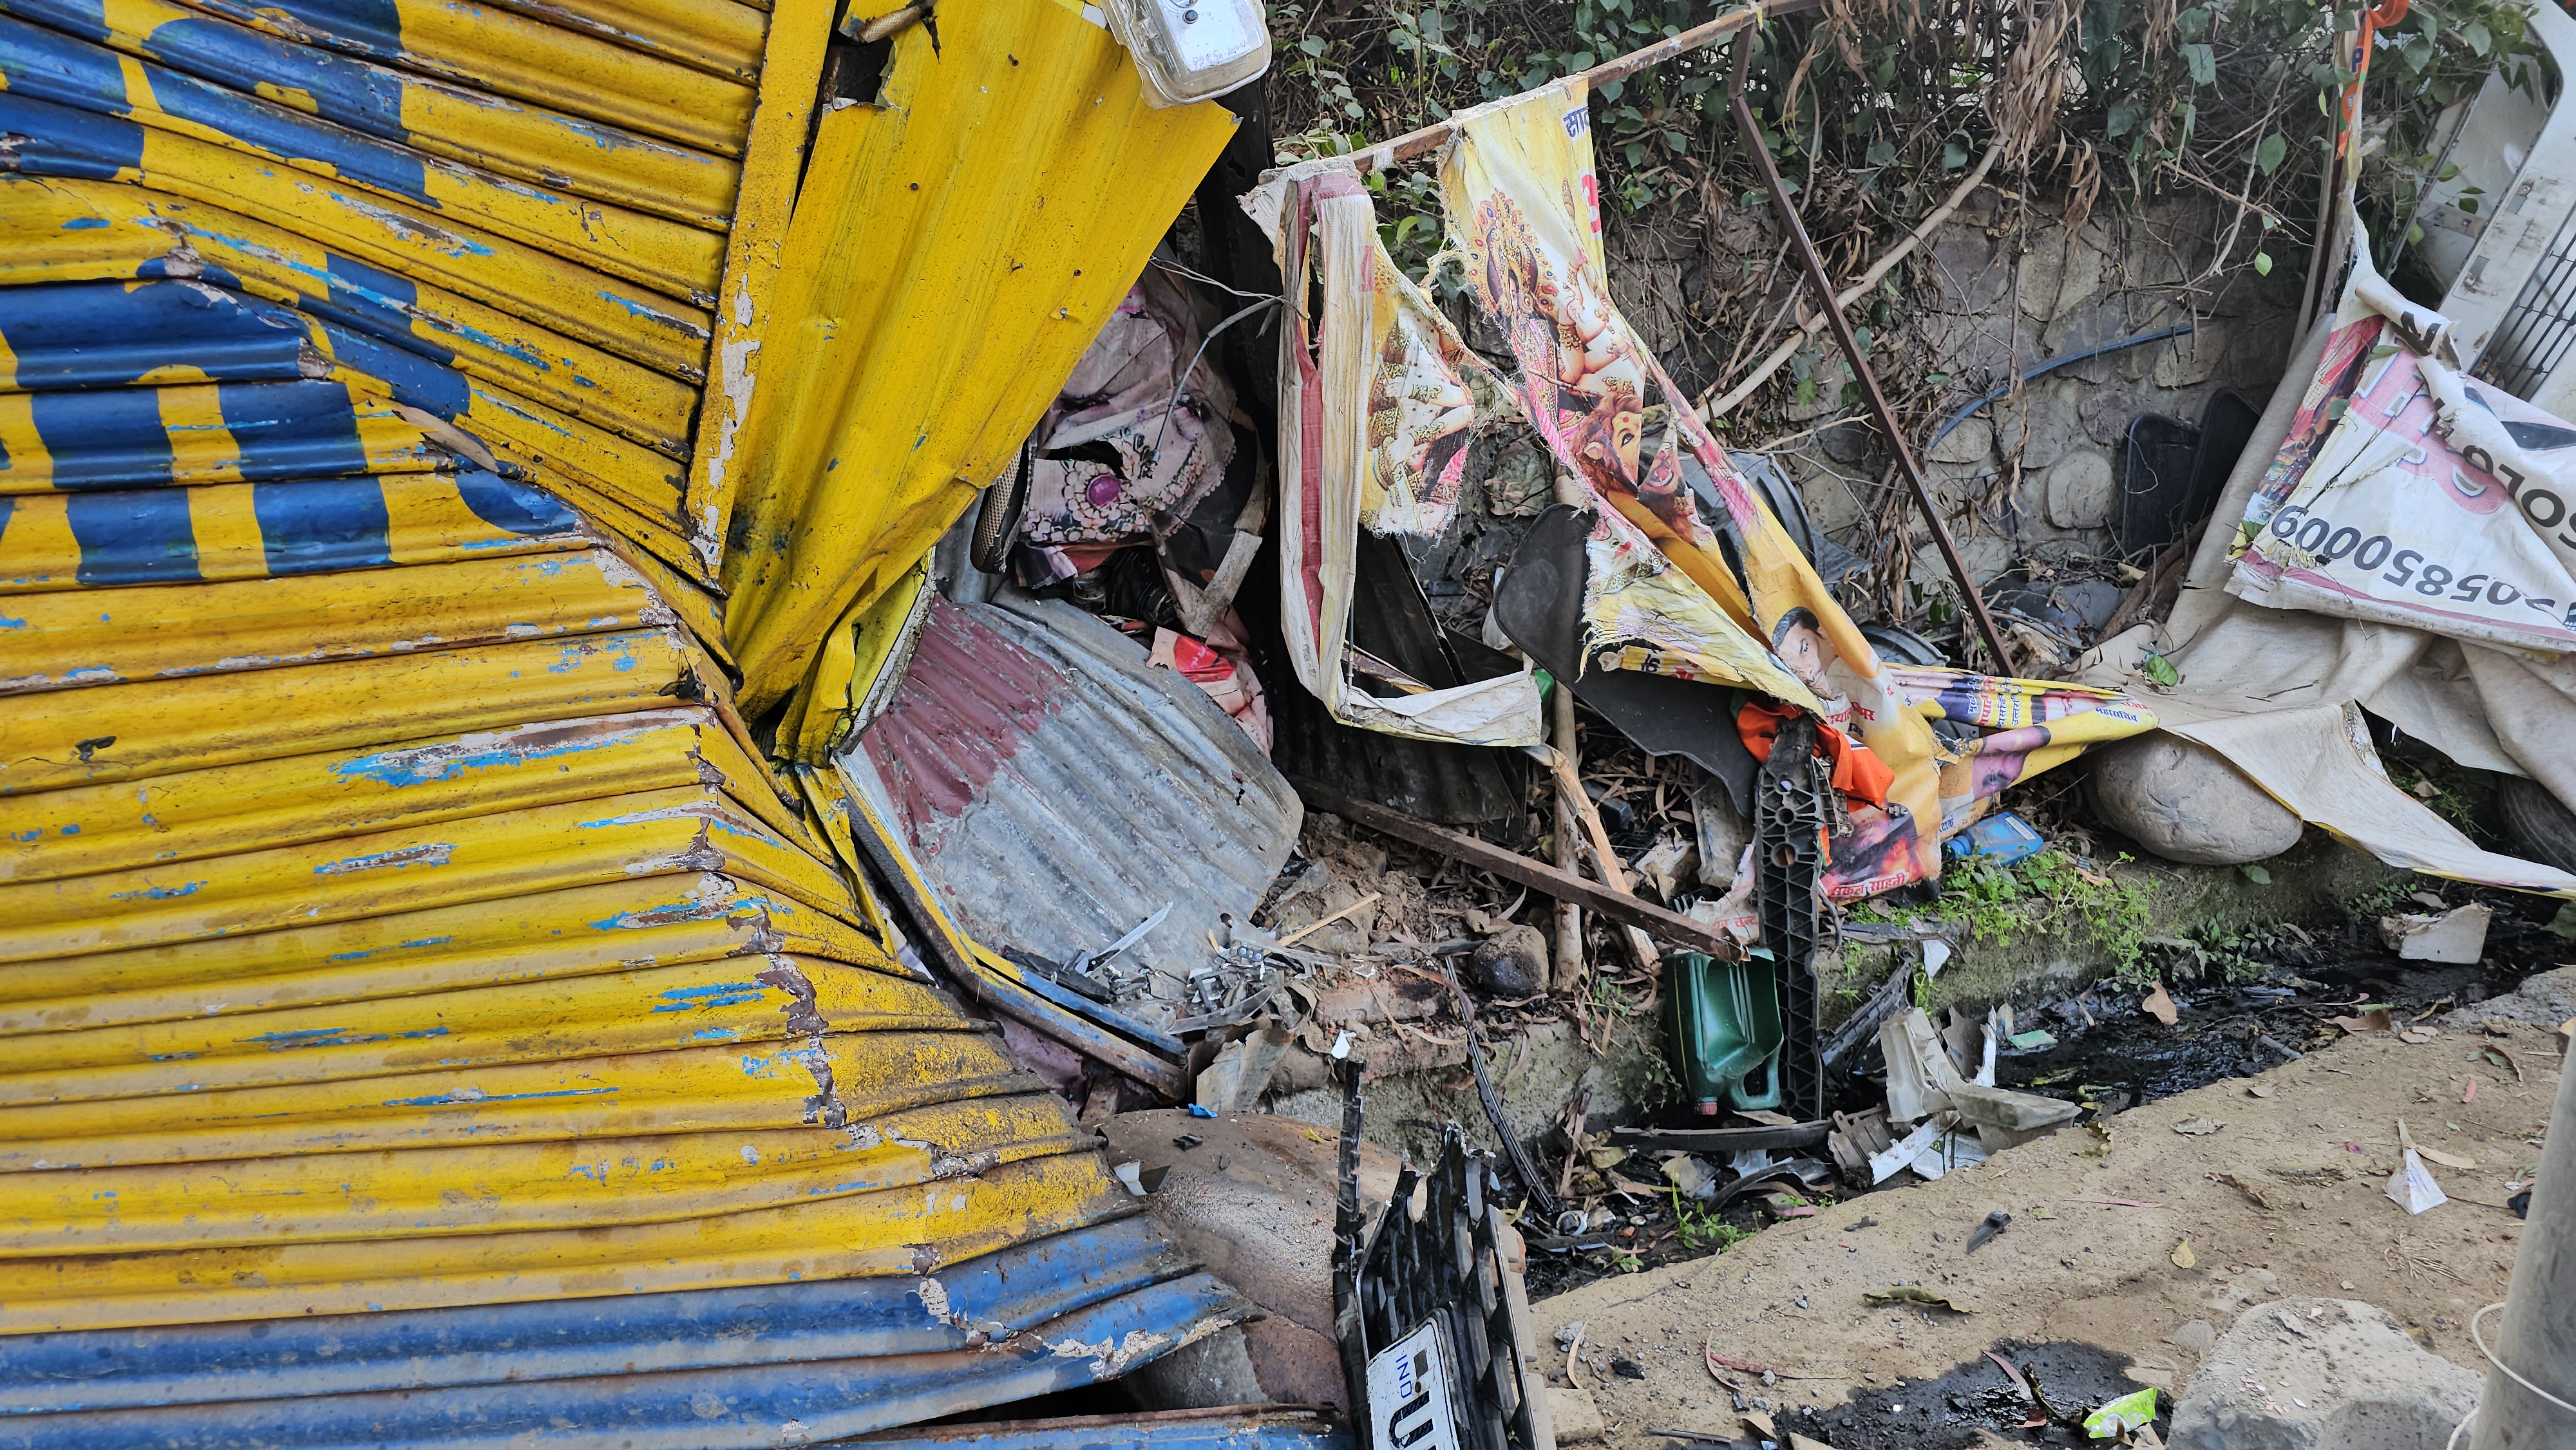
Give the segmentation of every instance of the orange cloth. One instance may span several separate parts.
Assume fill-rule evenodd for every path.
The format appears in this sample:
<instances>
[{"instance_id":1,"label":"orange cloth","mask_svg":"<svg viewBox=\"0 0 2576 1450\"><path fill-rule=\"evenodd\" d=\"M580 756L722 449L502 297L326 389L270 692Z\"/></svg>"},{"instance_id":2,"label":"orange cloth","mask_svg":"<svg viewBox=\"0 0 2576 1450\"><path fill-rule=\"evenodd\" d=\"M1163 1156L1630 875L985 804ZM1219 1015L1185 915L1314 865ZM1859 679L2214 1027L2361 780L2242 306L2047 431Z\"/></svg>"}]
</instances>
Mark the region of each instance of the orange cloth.
<instances>
[{"instance_id":1,"label":"orange cloth","mask_svg":"<svg viewBox=\"0 0 2576 1450\"><path fill-rule=\"evenodd\" d=\"M1867 747L1838 730L1820 723L1817 748L1833 763L1831 785L1845 797L1883 808L1895 776L1893 770ZM1739 736L1748 751L1758 761L1766 761L1781 727L1802 713L1793 706L1757 699L1746 702L1738 717Z\"/></svg>"}]
</instances>

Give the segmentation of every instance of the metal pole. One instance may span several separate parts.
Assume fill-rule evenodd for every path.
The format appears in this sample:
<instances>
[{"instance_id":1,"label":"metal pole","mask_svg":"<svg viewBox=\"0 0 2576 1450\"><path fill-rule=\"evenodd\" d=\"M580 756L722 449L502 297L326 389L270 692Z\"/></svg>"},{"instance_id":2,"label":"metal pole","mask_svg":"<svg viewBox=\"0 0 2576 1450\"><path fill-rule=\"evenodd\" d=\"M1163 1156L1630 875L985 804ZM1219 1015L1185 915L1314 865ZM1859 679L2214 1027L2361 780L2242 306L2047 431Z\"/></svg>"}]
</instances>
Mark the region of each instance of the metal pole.
<instances>
[{"instance_id":1,"label":"metal pole","mask_svg":"<svg viewBox=\"0 0 2576 1450\"><path fill-rule=\"evenodd\" d=\"M2507 1295L2494 1338L2481 1338L2490 1353L2490 1367L2469 1450L2563 1450L2576 1441L2576 1370L2576 1053L2560 1063L2560 1081L2542 1158Z\"/></svg>"},{"instance_id":2,"label":"metal pole","mask_svg":"<svg viewBox=\"0 0 2576 1450\"><path fill-rule=\"evenodd\" d=\"M1781 223L1801 261L1815 306L1823 313L1906 479L1915 505L1931 531L1938 550L1959 587L1978 632L2001 674L2011 674L2014 667L1974 580L1940 514L1918 462L1836 299L1836 292L1786 190L1743 94L1753 48L1739 37L1728 93L1731 113L1763 179Z\"/></svg>"}]
</instances>

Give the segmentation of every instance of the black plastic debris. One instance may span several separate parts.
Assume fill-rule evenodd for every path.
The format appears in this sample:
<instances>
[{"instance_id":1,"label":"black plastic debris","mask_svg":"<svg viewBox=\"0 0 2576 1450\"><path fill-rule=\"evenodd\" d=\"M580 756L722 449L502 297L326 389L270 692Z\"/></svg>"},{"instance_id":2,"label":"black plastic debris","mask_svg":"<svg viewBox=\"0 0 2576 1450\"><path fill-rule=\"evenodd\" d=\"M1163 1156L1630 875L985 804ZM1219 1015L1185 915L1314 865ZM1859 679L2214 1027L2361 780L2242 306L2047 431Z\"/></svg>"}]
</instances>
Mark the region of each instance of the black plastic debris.
<instances>
[{"instance_id":1,"label":"black plastic debris","mask_svg":"<svg viewBox=\"0 0 2576 1450\"><path fill-rule=\"evenodd\" d=\"M1543 1379L1519 1276L1506 1264L1499 1184L1488 1155L1469 1152L1454 1120L1444 1129L1439 1162L1427 1177L1406 1161L1375 1233L1362 1247L1357 1145L1361 1136L1360 1064L1345 1058L1339 1065L1346 1102L1340 1152L1334 1277L1335 1322L1360 1450L1395 1450L1429 1441L1471 1450L1534 1450L1553 1441L1544 1429ZM1407 1211L1418 1189L1426 1189L1419 1217Z\"/></svg>"},{"instance_id":2,"label":"black plastic debris","mask_svg":"<svg viewBox=\"0 0 2576 1450\"><path fill-rule=\"evenodd\" d=\"M1803 1122L1826 1117L1827 1079L1818 1024L1819 994L1811 963L1823 933L1816 879L1826 860L1829 832L1837 827L1848 830L1848 815L1839 809L1814 748L1815 721L1802 715L1783 726L1757 777L1753 827L1761 947L1772 955L1784 1030L1781 1068L1784 1090L1783 1109Z\"/></svg>"}]
</instances>

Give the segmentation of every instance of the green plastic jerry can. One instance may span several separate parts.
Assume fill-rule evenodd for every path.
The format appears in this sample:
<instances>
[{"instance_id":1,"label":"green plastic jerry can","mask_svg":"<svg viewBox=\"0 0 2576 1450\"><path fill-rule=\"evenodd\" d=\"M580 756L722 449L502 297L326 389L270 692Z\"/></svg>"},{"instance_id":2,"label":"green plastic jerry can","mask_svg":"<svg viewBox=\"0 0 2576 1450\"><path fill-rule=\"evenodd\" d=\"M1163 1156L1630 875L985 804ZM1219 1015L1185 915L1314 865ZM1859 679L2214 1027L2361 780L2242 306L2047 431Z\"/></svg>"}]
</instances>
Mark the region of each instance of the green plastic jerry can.
<instances>
[{"instance_id":1,"label":"green plastic jerry can","mask_svg":"<svg viewBox=\"0 0 2576 1450\"><path fill-rule=\"evenodd\" d=\"M1739 1110L1776 1108L1784 1098L1778 1061L1785 1035L1778 999L1776 970L1768 960L1716 961L1699 952L1680 957L1673 975L1674 1064L1699 1114L1716 1115L1723 1103Z\"/></svg>"}]
</instances>

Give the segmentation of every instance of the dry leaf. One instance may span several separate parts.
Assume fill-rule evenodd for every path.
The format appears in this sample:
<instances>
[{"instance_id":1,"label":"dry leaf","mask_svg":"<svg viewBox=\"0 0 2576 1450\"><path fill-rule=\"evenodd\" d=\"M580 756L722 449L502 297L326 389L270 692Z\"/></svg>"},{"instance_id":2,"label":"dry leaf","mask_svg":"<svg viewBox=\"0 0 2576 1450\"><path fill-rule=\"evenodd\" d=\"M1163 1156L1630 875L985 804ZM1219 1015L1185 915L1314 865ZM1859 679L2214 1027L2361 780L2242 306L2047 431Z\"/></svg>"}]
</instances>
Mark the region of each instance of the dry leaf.
<instances>
[{"instance_id":1,"label":"dry leaf","mask_svg":"<svg viewBox=\"0 0 2576 1450\"><path fill-rule=\"evenodd\" d=\"M2391 1017L2389 1011L2379 1007L2357 1016L2339 1016L2328 1020L2354 1034L2374 1031L2383 1031L2391 1029Z\"/></svg>"},{"instance_id":2,"label":"dry leaf","mask_svg":"<svg viewBox=\"0 0 2576 1450\"><path fill-rule=\"evenodd\" d=\"M2078 1148L2077 1152L2083 1155L2108 1158L2113 1146L2112 1133L2097 1119L2087 1120L2084 1125L2097 1141Z\"/></svg>"},{"instance_id":3,"label":"dry leaf","mask_svg":"<svg viewBox=\"0 0 2576 1450\"><path fill-rule=\"evenodd\" d=\"M2247 1090L2249 1095L2259 1098L2268 1098L2273 1096L2275 1090L2272 1085L2258 1082L2249 1084Z\"/></svg>"},{"instance_id":4,"label":"dry leaf","mask_svg":"<svg viewBox=\"0 0 2576 1450\"><path fill-rule=\"evenodd\" d=\"M2140 1009L2167 1026L2175 1026L2178 1021L2178 1009L2169 994L2164 984L2159 979L2152 990L2140 1003Z\"/></svg>"},{"instance_id":5,"label":"dry leaf","mask_svg":"<svg viewBox=\"0 0 2576 1450\"><path fill-rule=\"evenodd\" d=\"M2486 1044L2481 1047L2477 1057L2491 1060L2510 1071L2517 1082L2522 1081L2522 1074L2517 1062L2502 1047L2492 1044Z\"/></svg>"},{"instance_id":6,"label":"dry leaf","mask_svg":"<svg viewBox=\"0 0 2576 1450\"><path fill-rule=\"evenodd\" d=\"M2460 1101L2465 1104L2474 1102L2478 1087L2478 1079L2473 1075L2467 1078Z\"/></svg>"},{"instance_id":7,"label":"dry leaf","mask_svg":"<svg viewBox=\"0 0 2576 1450\"><path fill-rule=\"evenodd\" d=\"M2196 1267L2197 1260L2191 1246L2190 1241L2186 1238L2177 1245L2170 1255L2171 1262L2178 1268L2189 1269Z\"/></svg>"},{"instance_id":8,"label":"dry leaf","mask_svg":"<svg viewBox=\"0 0 2576 1450\"><path fill-rule=\"evenodd\" d=\"M2272 1207L2259 1190L2233 1175L2226 1173L2214 1173L2209 1175L2212 1180L2235 1188L2257 1207L2268 1211Z\"/></svg>"},{"instance_id":9,"label":"dry leaf","mask_svg":"<svg viewBox=\"0 0 2576 1450\"><path fill-rule=\"evenodd\" d=\"M2477 1167L2476 1160L2464 1156L2451 1154L2432 1148L2417 1144L2414 1150L2424 1159L2456 1170L2471 1171Z\"/></svg>"},{"instance_id":10,"label":"dry leaf","mask_svg":"<svg viewBox=\"0 0 2576 1450\"><path fill-rule=\"evenodd\" d=\"M2410 1045L2420 1045L2431 1042L2438 1034L2438 1029L2427 1026L2409 1029L2399 1034L2399 1040Z\"/></svg>"},{"instance_id":11,"label":"dry leaf","mask_svg":"<svg viewBox=\"0 0 2576 1450\"><path fill-rule=\"evenodd\" d=\"M1866 1290L1864 1300L1875 1305L1902 1302L1942 1308L1965 1314L1973 1312L1972 1305L1963 1305L1937 1291L1917 1285L1898 1285Z\"/></svg>"},{"instance_id":12,"label":"dry leaf","mask_svg":"<svg viewBox=\"0 0 2576 1450\"><path fill-rule=\"evenodd\" d=\"M2203 1117L2196 1117L2174 1124L2174 1131L2180 1134L2190 1136L2204 1136L2216 1133L2223 1128L2225 1124Z\"/></svg>"}]
</instances>

